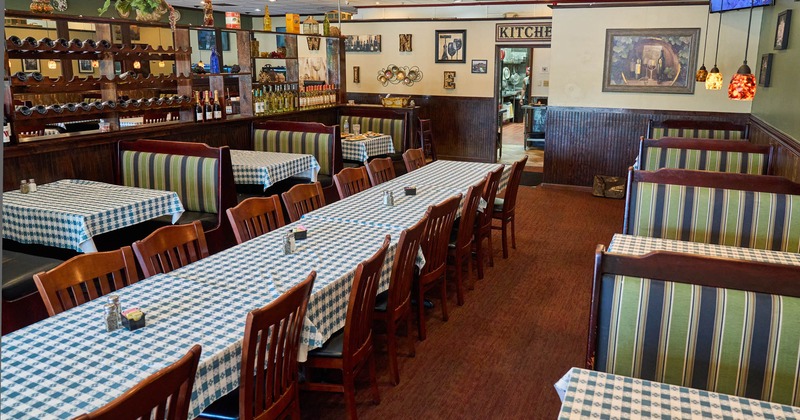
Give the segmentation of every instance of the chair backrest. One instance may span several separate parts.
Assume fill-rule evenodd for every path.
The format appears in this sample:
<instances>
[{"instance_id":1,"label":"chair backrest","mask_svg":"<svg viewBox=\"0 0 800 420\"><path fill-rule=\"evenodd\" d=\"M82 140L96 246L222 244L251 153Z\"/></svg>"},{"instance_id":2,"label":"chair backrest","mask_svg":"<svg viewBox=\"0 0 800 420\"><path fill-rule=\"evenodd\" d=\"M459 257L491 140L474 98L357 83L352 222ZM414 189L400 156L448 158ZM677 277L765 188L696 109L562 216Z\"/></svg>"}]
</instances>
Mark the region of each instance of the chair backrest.
<instances>
[{"instance_id":1,"label":"chair backrest","mask_svg":"<svg viewBox=\"0 0 800 420\"><path fill-rule=\"evenodd\" d=\"M436 205L429 206L426 212L428 221L422 241L422 249L425 256L426 262L421 271L421 275L431 274L436 275L440 274L446 267L449 241L452 229L459 207L463 195L459 194Z\"/></svg>"},{"instance_id":2,"label":"chair backrest","mask_svg":"<svg viewBox=\"0 0 800 420\"><path fill-rule=\"evenodd\" d=\"M487 208L481 213L477 215L477 222L479 230L484 229L491 229L492 219L492 207L496 197L504 169L502 166L490 172L482 193L482 197L487 204Z\"/></svg>"},{"instance_id":3,"label":"chair backrest","mask_svg":"<svg viewBox=\"0 0 800 420\"><path fill-rule=\"evenodd\" d=\"M717 140L684 138L662 138L657 140L641 138L637 169L653 171L663 168L671 168L760 175L766 175L770 173L773 150L771 145L759 145L744 141Z\"/></svg>"},{"instance_id":4,"label":"chair backrest","mask_svg":"<svg viewBox=\"0 0 800 420\"><path fill-rule=\"evenodd\" d=\"M320 123L309 122L265 121L253 124L253 146L255 151L260 151L309 154L314 155L320 166L319 174L329 176L336 173L343 167L342 148L339 138L339 126L327 126Z\"/></svg>"},{"instance_id":5,"label":"chair backrest","mask_svg":"<svg viewBox=\"0 0 800 420\"><path fill-rule=\"evenodd\" d=\"M201 353L201 345L195 344L186 355L182 357L176 362L164 368L147 378L106 405L90 413L79 416L75 420L107 420L130 419L184 420L188 418L188 414L195 377Z\"/></svg>"},{"instance_id":6,"label":"chair backrest","mask_svg":"<svg viewBox=\"0 0 800 420\"><path fill-rule=\"evenodd\" d=\"M235 207L227 210L227 215L232 227L238 245L239 244L283 226L285 222L279 196L276 194L269 197L252 197L245 200L240 203Z\"/></svg>"},{"instance_id":7,"label":"chair backrest","mask_svg":"<svg viewBox=\"0 0 800 420\"><path fill-rule=\"evenodd\" d=\"M435 144L433 137L432 123L430 119L425 119L419 118L419 135L420 145L423 150L425 155L434 161L437 160L437 156Z\"/></svg>"},{"instance_id":8,"label":"chair backrest","mask_svg":"<svg viewBox=\"0 0 800 420\"><path fill-rule=\"evenodd\" d=\"M133 249L145 277L150 277L157 274L169 272L209 256L208 248L204 232L200 222L196 221L190 224L167 226L158 229L143 239L133 243Z\"/></svg>"},{"instance_id":9,"label":"chair backrest","mask_svg":"<svg viewBox=\"0 0 800 420\"><path fill-rule=\"evenodd\" d=\"M34 280L49 315L52 316L136 282L139 278L133 254L129 245L118 250L105 252L99 252L79 255L68 260L48 271L39 273L34 275Z\"/></svg>"},{"instance_id":10,"label":"chair backrest","mask_svg":"<svg viewBox=\"0 0 800 420\"><path fill-rule=\"evenodd\" d=\"M366 168L362 166L359 167L345 168L333 176L333 179L340 197L342 199L350 196L367 189L370 187L370 183Z\"/></svg>"},{"instance_id":11,"label":"chair backrest","mask_svg":"<svg viewBox=\"0 0 800 420\"><path fill-rule=\"evenodd\" d=\"M372 348L372 329L374 309L378 286L386 253L390 242L390 238L387 234L380 249L371 257L359 264L356 269L350 294L344 331L342 354L344 359L345 369L350 369L368 356Z\"/></svg>"},{"instance_id":12,"label":"chair backrest","mask_svg":"<svg viewBox=\"0 0 800 420\"><path fill-rule=\"evenodd\" d=\"M503 212L510 212L514 210L516 202L516 198L519 187L521 181L521 177L527 162L529 156L525 155L522 159L515 161L512 165L511 172L503 200Z\"/></svg>"},{"instance_id":13,"label":"chair backrest","mask_svg":"<svg viewBox=\"0 0 800 420\"><path fill-rule=\"evenodd\" d=\"M467 190L462 208L459 225L458 234L456 240L456 249L462 249L470 246L474 235L474 226L478 211L478 207L489 175L482 180L471 186ZM490 212L492 210L487 206L484 213Z\"/></svg>"},{"instance_id":14,"label":"chair backrest","mask_svg":"<svg viewBox=\"0 0 800 420\"><path fill-rule=\"evenodd\" d=\"M419 168L425 165L425 159L423 150L421 148L417 149L408 149L402 156L408 173Z\"/></svg>"},{"instance_id":15,"label":"chair backrest","mask_svg":"<svg viewBox=\"0 0 800 420\"><path fill-rule=\"evenodd\" d=\"M282 198L287 210L289 217L292 222L299 220L303 214L310 212L326 205L325 199L320 182L316 182L312 184L302 184L296 185L286 192L282 193Z\"/></svg>"},{"instance_id":16,"label":"chair backrest","mask_svg":"<svg viewBox=\"0 0 800 420\"><path fill-rule=\"evenodd\" d=\"M366 169L370 179L372 187L374 186L393 179L396 177L393 163L391 157L381 158L374 159L366 164Z\"/></svg>"},{"instance_id":17,"label":"chair backrest","mask_svg":"<svg viewBox=\"0 0 800 420\"><path fill-rule=\"evenodd\" d=\"M427 216L423 216L416 224L409 228L402 231L396 249L388 293L388 302L387 311L396 311L405 306L410 305L411 293L414 275L416 268L416 260L428 220Z\"/></svg>"},{"instance_id":18,"label":"chair backrest","mask_svg":"<svg viewBox=\"0 0 800 420\"><path fill-rule=\"evenodd\" d=\"M312 271L306 279L264 307L250 312L247 317L242 353L239 400L239 418L243 420L256 419L275 419L298 397L297 375L298 377L297 358L309 298L317 272Z\"/></svg>"}]
</instances>

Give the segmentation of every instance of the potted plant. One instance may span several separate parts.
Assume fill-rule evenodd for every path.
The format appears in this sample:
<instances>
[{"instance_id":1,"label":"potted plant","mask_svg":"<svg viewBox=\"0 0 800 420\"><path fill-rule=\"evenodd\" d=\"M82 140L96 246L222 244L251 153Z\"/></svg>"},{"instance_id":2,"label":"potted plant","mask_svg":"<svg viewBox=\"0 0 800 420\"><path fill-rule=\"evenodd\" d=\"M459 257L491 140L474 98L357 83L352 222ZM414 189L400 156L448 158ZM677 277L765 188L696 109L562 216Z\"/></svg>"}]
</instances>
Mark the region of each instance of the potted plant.
<instances>
[{"instance_id":1,"label":"potted plant","mask_svg":"<svg viewBox=\"0 0 800 420\"><path fill-rule=\"evenodd\" d=\"M169 11L172 16L174 8L164 0L115 0L114 6L121 17L126 18L129 16L131 11L135 11L137 21L148 22L152 22L160 20L163 15ZM111 4L112 0L105 0L104 6L98 9L100 16L107 11Z\"/></svg>"}]
</instances>

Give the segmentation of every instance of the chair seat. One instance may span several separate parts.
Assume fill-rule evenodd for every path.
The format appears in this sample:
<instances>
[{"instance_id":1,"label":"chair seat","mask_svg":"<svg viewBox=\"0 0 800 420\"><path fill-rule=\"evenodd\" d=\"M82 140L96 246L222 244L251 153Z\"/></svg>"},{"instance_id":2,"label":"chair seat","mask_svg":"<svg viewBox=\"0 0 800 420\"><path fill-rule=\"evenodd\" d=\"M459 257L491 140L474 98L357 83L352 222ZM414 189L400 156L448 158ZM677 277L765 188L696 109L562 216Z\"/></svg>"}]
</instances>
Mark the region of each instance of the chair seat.
<instances>
[{"instance_id":1,"label":"chair seat","mask_svg":"<svg viewBox=\"0 0 800 420\"><path fill-rule=\"evenodd\" d=\"M37 288L33 279L33 275L43 271L47 271L57 266L64 261L5 250L4 249L2 257L2 298L7 301L13 301L26 296L37 292Z\"/></svg>"},{"instance_id":2,"label":"chair seat","mask_svg":"<svg viewBox=\"0 0 800 420\"><path fill-rule=\"evenodd\" d=\"M217 400L205 409L198 418L229 420L234 420L239 419L239 387L221 398Z\"/></svg>"},{"instance_id":3,"label":"chair seat","mask_svg":"<svg viewBox=\"0 0 800 420\"><path fill-rule=\"evenodd\" d=\"M494 212L502 212L504 203L504 199L502 198L495 198L493 209Z\"/></svg>"},{"instance_id":4,"label":"chair seat","mask_svg":"<svg viewBox=\"0 0 800 420\"><path fill-rule=\"evenodd\" d=\"M185 211L175 224L190 224L196 221L200 221L203 229L207 231L217 227L218 223L218 217L216 213L210 213L189 211ZM167 225L172 225L172 215L165 215L153 220L160 224Z\"/></svg>"},{"instance_id":5,"label":"chair seat","mask_svg":"<svg viewBox=\"0 0 800 420\"><path fill-rule=\"evenodd\" d=\"M315 349L309 352L308 357L342 358L343 356L344 329L341 329L332 335L324 344L321 348Z\"/></svg>"},{"instance_id":6,"label":"chair seat","mask_svg":"<svg viewBox=\"0 0 800 420\"><path fill-rule=\"evenodd\" d=\"M376 296L375 307L375 311L386 312L388 307L388 299L389 295L388 290L381 293Z\"/></svg>"}]
</instances>

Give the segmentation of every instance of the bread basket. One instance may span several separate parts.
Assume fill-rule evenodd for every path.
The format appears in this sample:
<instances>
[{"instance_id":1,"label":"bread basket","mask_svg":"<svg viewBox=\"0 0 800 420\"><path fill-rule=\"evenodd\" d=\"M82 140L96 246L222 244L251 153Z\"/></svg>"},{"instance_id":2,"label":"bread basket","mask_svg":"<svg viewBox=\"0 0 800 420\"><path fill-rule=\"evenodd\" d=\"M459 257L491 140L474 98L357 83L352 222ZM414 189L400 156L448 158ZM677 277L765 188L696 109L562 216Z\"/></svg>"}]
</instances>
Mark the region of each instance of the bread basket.
<instances>
[{"instance_id":1,"label":"bread basket","mask_svg":"<svg viewBox=\"0 0 800 420\"><path fill-rule=\"evenodd\" d=\"M410 97L406 96L404 97L387 97L389 98L383 97L381 99L383 107L407 107Z\"/></svg>"}]
</instances>

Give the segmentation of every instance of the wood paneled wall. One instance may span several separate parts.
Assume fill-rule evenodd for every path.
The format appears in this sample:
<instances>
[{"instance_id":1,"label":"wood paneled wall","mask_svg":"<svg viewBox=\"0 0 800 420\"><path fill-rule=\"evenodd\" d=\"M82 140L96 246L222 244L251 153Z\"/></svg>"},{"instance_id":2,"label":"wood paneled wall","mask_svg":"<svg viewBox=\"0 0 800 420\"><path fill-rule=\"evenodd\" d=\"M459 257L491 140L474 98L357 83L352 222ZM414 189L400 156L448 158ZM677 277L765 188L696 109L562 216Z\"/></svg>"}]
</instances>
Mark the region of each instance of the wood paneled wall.
<instances>
[{"instance_id":1,"label":"wood paneled wall","mask_svg":"<svg viewBox=\"0 0 800 420\"><path fill-rule=\"evenodd\" d=\"M646 135L648 120L661 121L669 119L726 121L743 124L748 122L749 114L721 113L677 111L643 110L608 108L561 107L550 106L547 112L544 171L542 180L546 183L585 186L592 185L594 175L626 176L628 167L632 165L638 152L638 143L640 136Z\"/></svg>"},{"instance_id":2,"label":"wood paneled wall","mask_svg":"<svg viewBox=\"0 0 800 420\"><path fill-rule=\"evenodd\" d=\"M774 174L785 177L795 182L800 182L800 142L777 130L757 117L751 116L750 121L751 125L750 130L750 141L757 144L770 144L774 146L774 155L773 170Z\"/></svg>"},{"instance_id":3,"label":"wood paneled wall","mask_svg":"<svg viewBox=\"0 0 800 420\"><path fill-rule=\"evenodd\" d=\"M411 96L417 106L421 106L418 117L432 120L434 140L436 144L438 158L445 159L488 162L495 162L495 155L497 124L497 107L493 98L441 96ZM374 93L348 93L346 99L365 104L380 104L380 94Z\"/></svg>"}]
</instances>

